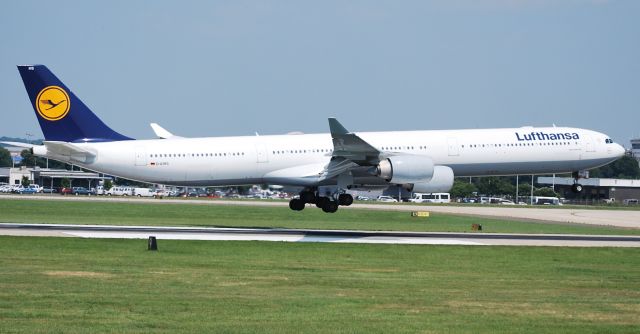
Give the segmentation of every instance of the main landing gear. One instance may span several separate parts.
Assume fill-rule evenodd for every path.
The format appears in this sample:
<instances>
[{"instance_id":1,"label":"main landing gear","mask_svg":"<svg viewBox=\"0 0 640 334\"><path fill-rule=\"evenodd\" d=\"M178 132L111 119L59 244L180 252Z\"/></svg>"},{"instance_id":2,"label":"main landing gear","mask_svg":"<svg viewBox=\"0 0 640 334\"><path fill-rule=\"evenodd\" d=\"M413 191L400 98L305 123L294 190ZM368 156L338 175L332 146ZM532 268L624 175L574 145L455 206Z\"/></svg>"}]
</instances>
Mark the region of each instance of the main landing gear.
<instances>
[{"instance_id":1,"label":"main landing gear","mask_svg":"<svg viewBox=\"0 0 640 334\"><path fill-rule=\"evenodd\" d=\"M339 206L350 206L353 202L353 197L349 194L344 193L340 194L332 194L328 196L319 196L317 190L306 190L301 192L299 198L290 199L289 208L295 211L302 211L307 203L314 204L325 212L328 213L333 213L337 211Z\"/></svg>"}]
</instances>

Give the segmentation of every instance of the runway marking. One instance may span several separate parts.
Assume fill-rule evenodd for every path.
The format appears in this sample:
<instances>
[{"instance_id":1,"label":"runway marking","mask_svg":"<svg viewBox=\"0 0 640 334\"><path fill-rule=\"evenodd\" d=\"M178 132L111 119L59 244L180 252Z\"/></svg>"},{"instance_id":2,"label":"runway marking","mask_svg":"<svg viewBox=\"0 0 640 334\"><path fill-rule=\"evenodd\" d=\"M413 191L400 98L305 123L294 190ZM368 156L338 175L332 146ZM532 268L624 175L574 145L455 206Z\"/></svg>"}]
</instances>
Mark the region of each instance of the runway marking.
<instances>
[{"instance_id":1,"label":"runway marking","mask_svg":"<svg viewBox=\"0 0 640 334\"><path fill-rule=\"evenodd\" d=\"M92 238L146 239L150 236L154 236L159 240L202 240L219 241L223 240L246 241L309 242L342 243L412 244L433 245L470 245L481 246L500 245L523 246L565 246L588 247L640 247L640 236L596 235L540 234L473 233L423 232L336 230L236 228L167 227L145 226L81 225L49 224L22 224L0 223L0 235L16 235L15 231L21 231L20 235L47 236L67 236Z\"/></svg>"}]
</instances>

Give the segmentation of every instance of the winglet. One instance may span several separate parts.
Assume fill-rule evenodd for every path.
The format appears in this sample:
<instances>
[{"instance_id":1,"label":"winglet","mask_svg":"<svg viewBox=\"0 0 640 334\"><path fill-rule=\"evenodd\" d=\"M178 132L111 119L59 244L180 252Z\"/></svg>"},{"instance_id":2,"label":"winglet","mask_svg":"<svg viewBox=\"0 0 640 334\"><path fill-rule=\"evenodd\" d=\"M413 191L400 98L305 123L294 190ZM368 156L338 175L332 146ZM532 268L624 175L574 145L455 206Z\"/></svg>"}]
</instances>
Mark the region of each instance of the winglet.
<instances>
[{"instance_id":1,"label":"winglet","mask_svg":"<svg viewBox=\"0 0 640 334\"><path fill-rule=\"evenodd\" d=\"M337 135L344 135L349 134L349 131L335 118L332 117L328 118L330 130L333 138Z\"/></svg>"}]
</instances>

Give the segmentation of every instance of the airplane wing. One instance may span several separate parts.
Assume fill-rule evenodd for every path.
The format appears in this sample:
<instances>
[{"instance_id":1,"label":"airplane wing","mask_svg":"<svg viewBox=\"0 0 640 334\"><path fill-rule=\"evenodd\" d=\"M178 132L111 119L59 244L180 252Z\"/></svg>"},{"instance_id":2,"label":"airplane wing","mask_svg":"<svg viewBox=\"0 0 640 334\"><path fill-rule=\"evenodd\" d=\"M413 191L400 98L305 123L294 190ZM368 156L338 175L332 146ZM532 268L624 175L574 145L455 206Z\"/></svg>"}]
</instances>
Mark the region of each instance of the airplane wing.
<instances>
[{"instance_id":1,"label":"airplane wing","mask_svg":"<svg viewBox=\"0 0 640 334\"><path fill-rule=\"evenodd\" d=\"M265 179L272 183L281 183L285 184L294 180L296 184L313 186L322 183L327 180L335 178L354 169L364 166L373 166L379 163L382 152L377 149L365 141L356 134L348 131L334 118L329 118L329 124L334 147L329 163L312 164L283 169L271 172L265 175Z\"/></svg>"},{"instance_id":2,"label":"airplane wing","mask_svg":"<svg viewBox=\"0 0 640 334\"><path fill-rule=\"evenodd\" d=\"M156 123L150 123L150 125L152 129L158 138L163 139L175 139L182 138L184 137L177 136L168 131Z\"/></svg>"},{"instance_id":3,"label":"airplane wing","mask_svg":"<svg viewBox=\"0 0 640 334\"><path fill-rule=\"evenodd\" d=\"M340 157L354 162L360 165L373 165L379 163L379 157L382 152L377 149L359 137L357 134L349 132L336 118L328 118L334 148L333 157Z\"/></svg>"}]
</instances>

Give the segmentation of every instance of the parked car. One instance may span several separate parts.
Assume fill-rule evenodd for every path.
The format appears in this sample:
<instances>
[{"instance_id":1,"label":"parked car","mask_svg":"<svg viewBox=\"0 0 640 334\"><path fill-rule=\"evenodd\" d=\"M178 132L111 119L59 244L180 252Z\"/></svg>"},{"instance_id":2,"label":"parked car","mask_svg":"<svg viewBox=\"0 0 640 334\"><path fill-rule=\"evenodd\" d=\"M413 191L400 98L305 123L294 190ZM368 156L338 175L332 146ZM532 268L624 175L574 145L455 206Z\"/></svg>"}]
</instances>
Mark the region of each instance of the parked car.
<instances>
[{"instance_id":1,"label":"parked car","mask_svg":"<svg viewBox=\"0 0 640 334\"><path fill-rule=\"evenodd\" d=\"M86 195L88 196L95 195L95 191L93 190L88 189L84 187L74 187L70 188L64 188L60 191L62 195L72 194L77 196L78 195Z\"/></svg>"},{"instance_id":2,"label":"parked car","mask_svg":"<svg viewBox=\"0 0 640 334\"><path fill-rule=\"evenodd\" d=\"M18 193L21 194L36 194L38 193L38 189L33 187L23 187L22 189L21 187Z\"/></svg>"},{"instance_id":3,"label":"parked car","mask_svg":"<svg viewBox=\"0 0 640 334\"><path fill-rule=\"evenodd\" d=\"M57 193L58 191L58 189L56 188L42 188L42 193Z\"/></svg>"},{"instance_id":4,"label":"parked car","mask_svg":"<svg viewBox=\"0 0 640 334\"><path fill-rule=\"evenodd\" d=\"M203 189L190 189L187 194L187 197L206 197L208 196L207 192Z\"/></svg>"},{"instance_id":5,"label":"parked car","mask_svg":"<svg viewBox=\"0 0 640 334\"><path fill-rule=\"evenodd\" d=\"M37 193L43 192L42 191L42 187L40 185L36 184L31 184L27 187L31 189L32 189Z\"/></svg>"},{"instance_id":6,"label":"parked car","mask_svg":"<svg viewBox=\"0 0 640 334\"><path fill-rule=\"evenodd\" d=\"M382 202L396 202L398 201L394 198L390 196L378 196L376 200Z\"/></svg>"}]
</instances>

